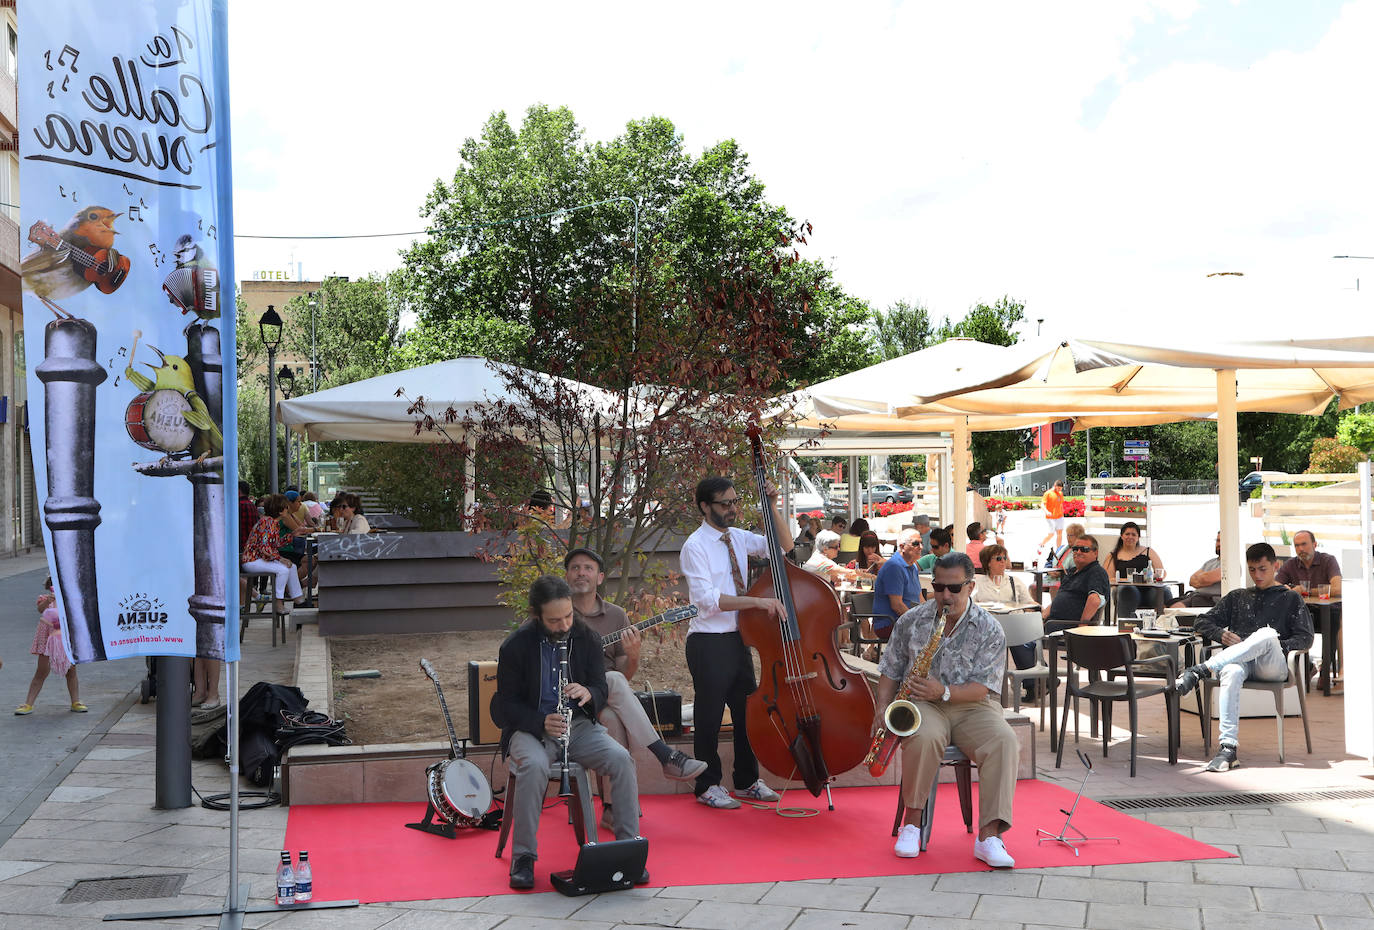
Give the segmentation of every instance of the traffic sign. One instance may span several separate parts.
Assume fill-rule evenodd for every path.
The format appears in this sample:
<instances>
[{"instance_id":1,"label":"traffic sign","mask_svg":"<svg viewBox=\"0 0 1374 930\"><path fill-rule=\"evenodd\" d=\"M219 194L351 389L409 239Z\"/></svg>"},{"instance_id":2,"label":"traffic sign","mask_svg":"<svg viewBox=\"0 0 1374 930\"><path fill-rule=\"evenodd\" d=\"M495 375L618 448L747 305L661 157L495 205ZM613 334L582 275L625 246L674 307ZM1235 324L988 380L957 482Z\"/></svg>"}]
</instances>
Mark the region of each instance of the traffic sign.
<instances>
[{"instance_id":1,"label":"traffic sign","mask_svg":"<svg viewBox=\"0 0 1374 930\"><path fill-rule=\"evenodd\" d=\"M1127 461L1145 461L1149 459L1150 454L1149 450L1150 446L1150 440L1124 440L1123 459Z\"/></svg>"}]
</instances>

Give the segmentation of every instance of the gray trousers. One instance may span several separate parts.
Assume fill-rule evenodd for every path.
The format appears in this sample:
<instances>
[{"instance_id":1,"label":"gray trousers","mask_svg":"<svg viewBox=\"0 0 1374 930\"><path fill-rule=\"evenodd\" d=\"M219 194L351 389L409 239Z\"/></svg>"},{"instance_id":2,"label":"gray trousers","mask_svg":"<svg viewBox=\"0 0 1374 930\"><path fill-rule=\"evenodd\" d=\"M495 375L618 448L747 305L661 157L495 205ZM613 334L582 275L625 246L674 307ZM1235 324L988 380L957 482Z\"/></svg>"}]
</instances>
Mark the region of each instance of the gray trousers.
<instances>
[{"instance_id":1,"label":"gray trousers","mask_svg":"<svg viewBox=\"0 0 1374 930\"><path fill-rule=\"evenodd\" d=\"M537 832L550 774L555 768L559 753L558 743L550 738L540 739L525 731L516 731L509 744L509 764L519 783L513 807L507 806L506 815L512 817L512 857L527 855L537 857ZM612 784L611 800L617 812L615 826L615 839L628 839L638 836L638 814L636 769L629 752L611 737L603 726L582 716L574 716L569 743L569 760L608 776Z\"/></svg>"},{"instance_id":2,"label":"gray trousers","mask_svg":"<svg viewBox=\"0 0 1374 930\"><path fill-rule=\"evenodd\" d=\"M599 719L615 739L635 747L647 747L662 738L655 729L625 676L617 671L607 671L608 699Z\"/></svg>"}]
</instances>

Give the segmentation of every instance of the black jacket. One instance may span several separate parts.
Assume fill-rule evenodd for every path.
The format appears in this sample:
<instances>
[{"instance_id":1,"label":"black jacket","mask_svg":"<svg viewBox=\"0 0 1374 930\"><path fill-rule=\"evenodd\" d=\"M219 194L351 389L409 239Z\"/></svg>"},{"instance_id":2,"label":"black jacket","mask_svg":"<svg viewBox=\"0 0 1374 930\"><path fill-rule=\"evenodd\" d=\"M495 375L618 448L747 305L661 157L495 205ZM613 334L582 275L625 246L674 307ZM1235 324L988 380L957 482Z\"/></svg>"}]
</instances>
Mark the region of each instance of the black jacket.
<instances>
[{"instance_id":1,"label":"black jacket","mask_svg":"<svg viewBox=\"0 0 1374 930\"><path fill-rule=\"evenodd\" d=\"M1281 584L1275 584L1263 590L1254 587L1234 590L1223 597L1218 604L1195 621L1195 632L1206 639L1219 643L1224 632L1228 630L1244 639L1262 627L1269 626L1278 632L1281 646L1284 651L1308 649L1312 644L1314 636L1311 615L1300 595Z\"/></svg>"},{"instance_id":2,"label":"black jacket","mask_svg":"<svg viewBox=\"0 0 1374 930\"><path fill-rule=\"evenodd\" d=\"M542 740L545 736L544 715L540 710L541 663L540 642L545 636L538 621L527 621L505 640L499 650L496 691L491 700L492 720L502 728L502 753L508 753L510 740L515 731L523 730ZM594 721L606 703L608 693L605 674L601 640L586 624L577 620L569 633L569 669L571 680L586 687L591 694L591 700L584 705L573 705L574 713L582 713Z\"/></svg>"}]
</instances>

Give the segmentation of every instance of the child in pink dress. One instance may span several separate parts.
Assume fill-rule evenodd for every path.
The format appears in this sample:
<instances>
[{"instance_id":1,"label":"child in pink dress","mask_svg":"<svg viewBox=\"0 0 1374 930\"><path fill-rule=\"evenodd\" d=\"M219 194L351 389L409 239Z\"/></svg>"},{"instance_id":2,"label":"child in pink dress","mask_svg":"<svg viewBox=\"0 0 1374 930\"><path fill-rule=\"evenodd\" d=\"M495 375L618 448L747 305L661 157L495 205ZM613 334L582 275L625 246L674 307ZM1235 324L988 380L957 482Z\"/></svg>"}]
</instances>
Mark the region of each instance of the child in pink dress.
<instances>
[{"instance_id":1,"label":"child in pink dress","mask_svg":"<svg viewBox=\"0 0 1374 930\"><path fill-rule=\"evenodd\" d=\"M68 657L63 644L61 633L61 619L56 607L50 577L45 583L45 591L37 597L36 607L41 615L30 652L38 657L35 674L31 682L25 702L17 707L14 713L21 716L31 714L34 709L34 703L49 673L65 677L71 701L70 711L84 714L89 708L79 700L79 686L76 669Z\"/></svg>"}]
</instances>

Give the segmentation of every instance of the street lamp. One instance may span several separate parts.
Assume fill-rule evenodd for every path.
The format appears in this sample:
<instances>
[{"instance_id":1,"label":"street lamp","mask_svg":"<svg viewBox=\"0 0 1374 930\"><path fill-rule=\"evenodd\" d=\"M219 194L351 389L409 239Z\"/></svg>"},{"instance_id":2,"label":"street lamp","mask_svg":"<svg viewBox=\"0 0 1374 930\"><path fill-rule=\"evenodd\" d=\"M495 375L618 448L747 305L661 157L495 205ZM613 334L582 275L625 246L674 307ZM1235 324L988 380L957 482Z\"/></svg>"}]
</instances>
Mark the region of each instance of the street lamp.
<instances>
[{"instance_id":1,"label":"street lamp","mask_svg":"<svg viewBox=\"0 0 1374 930\"><path fill-rule=\"evenodd\" d=\"M276 380L280 386L282 394L284 399L290 399L293 395L293 389L295 385L295 375L290 366L284 364L276 375ZM292 434L288 429L286 450L287 454L286 471L287 480L290 484L292 471L293 451L298 453L293 457L299 462L298 450L293 449L294 441ZM296 482L299 487L300 482L298 473Z\"/></svg>"},{"instance_id":2,"label":"street lamp","mask_svg":"<svg viewBox=\"0 0 1374 930\"><path fill-rule=\"evenodd\" d=\"M260 334L268 353L269 391L269 493L274 494L278 493L278 469L276 439L276 412L275 403L276 383L275 356L281 341L283 324L273 305L269 305L266 311L259 320Z\"/></svg>"}]
</instances>

